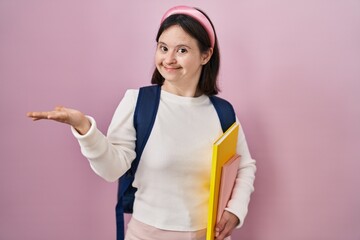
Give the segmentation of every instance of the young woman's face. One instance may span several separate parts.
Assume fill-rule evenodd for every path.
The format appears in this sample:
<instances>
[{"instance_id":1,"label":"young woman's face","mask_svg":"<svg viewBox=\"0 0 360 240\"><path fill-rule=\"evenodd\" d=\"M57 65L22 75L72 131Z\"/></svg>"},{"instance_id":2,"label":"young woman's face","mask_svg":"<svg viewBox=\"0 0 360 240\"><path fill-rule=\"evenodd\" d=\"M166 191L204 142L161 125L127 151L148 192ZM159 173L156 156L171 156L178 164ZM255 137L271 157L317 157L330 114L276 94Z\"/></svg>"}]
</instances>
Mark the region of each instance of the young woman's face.
<instances>
[{"instance_id":1,"label":"young woman's face","mask_svg":"<svg viewBox=\"0 0 360 240\"><path fill-rule=\"evenodd\" d=\"M178 86L197 87L203 65L207 63L210 58L209 54L202 54L199 49L197 40L184 31L180 26L174 25L165 30L159 37L155 58L155 63L158 70L165 80L165 85L167 81Z\"/></svg>"}]
</instances>

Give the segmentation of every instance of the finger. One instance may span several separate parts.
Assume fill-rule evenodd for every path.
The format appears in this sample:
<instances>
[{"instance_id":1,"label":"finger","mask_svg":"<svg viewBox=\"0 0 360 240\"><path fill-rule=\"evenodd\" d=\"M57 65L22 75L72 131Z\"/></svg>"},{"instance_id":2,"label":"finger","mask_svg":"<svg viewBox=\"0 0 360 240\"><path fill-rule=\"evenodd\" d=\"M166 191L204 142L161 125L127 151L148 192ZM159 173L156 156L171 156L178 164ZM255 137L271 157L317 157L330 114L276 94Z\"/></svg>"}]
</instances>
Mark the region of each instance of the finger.
<instances>
[{"instance_id":1,"label":"finger","mask_svg":"<svg viewBox=\"0 0 360 240\"><path fill-rule=\"evenodd\" d=\"M222 232L224 229L226 223L226 219L222 216L220 220L216 225L215 230L215 237L219 236L220 232Z\"/></svg>"},{"instance_id":2,"label":"finger","mask_svg":"<svg viewBox=\"0 0 360 240\"><path fill-rule=\"evenodd\" d=\"M216 240L222 240L231 235L231 234L233 230L232 223L231 225L228 221L225 225L224 229L220 232L219 233L218 237L216 237Z\"/></svg>"},{"instance_id":3,"label":"finger","mask_svg":"<svg viewBox=\"0 0 360 240\"><path fill-rule=\"evenodd\" d=\"M62 111L66 108L64 106L60 105L55 107L55 111Z\"/></svg>"},{"instance_id":4,"label":"finger","mask_svg":"<svg viewBox=\"0 0 360 240\"><path fill-rule=\"evenodd\" d=\"M44 118L32 118L33 121L37 121L42 119Z\"/></svg>"},{"instance_id":5,"label":"finger","mask_svg":"<svg viewBox=\"0 0 360 240\"><path fill-rule=\"evenodd\" d=\"M27 116L31 118L35 121L37 121L43 119L54 120L59 122L68 123L68 116L66 112L56 111L51 111L47 112L31 112L27 113Z\"/></svg>"},{"instance_id":6,"label":"finger","mask_svg":"<svg viewBox=\"0 0 360 240\"><path fill-rule=\"evenodd\" d=\"M239 220L238 219L235 215L227 211L225 211L222 215L220 220L216 227L219 229L218 234L216 234L216 239L218 240L222 240L227 237L231 235L232 231L234 230L237 225Z\"/></svg>"},{"instance_id":7,"label":"finger","mask_svg":"<svg viewBox=\"0 0 360 240\"><path fill-rule=\"evenodd\" d=\"M49 112L28 112L27 115L28 117L38 120L43 119L47 119Z\"/></svg>"},{"instance_id":8,"label":"finger","mask_svg":"<svg viewBox=\"0 0 360 240\"><path fill-rule=\"evenodd\" d=\"M65 123L68 123L69 122L68 118L68 114L66 112L60 111L52 111L51 113L50 111L47 117L48 119L57 121Z\"/></svg>"}]
</instances>

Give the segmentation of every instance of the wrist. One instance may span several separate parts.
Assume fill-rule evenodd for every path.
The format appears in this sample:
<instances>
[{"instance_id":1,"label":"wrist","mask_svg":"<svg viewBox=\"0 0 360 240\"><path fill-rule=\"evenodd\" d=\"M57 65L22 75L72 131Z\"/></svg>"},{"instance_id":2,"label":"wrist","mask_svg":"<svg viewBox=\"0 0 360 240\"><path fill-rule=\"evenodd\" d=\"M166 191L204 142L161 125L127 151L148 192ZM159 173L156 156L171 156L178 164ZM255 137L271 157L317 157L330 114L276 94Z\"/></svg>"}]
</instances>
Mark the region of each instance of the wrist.
<instances>
[{"instance_id":1,"label":"wrist","mask_svg":"<svg viewBox=\"0 0 360 240\"><path fill-rule=\"evenodd\" d=\"M84 118L81 122L81 124L77 126L73 126L74 128L79 134L84 135L88 132L91 126L91 124L88 118L84 116Z\"/></svg>"}]
</instances>

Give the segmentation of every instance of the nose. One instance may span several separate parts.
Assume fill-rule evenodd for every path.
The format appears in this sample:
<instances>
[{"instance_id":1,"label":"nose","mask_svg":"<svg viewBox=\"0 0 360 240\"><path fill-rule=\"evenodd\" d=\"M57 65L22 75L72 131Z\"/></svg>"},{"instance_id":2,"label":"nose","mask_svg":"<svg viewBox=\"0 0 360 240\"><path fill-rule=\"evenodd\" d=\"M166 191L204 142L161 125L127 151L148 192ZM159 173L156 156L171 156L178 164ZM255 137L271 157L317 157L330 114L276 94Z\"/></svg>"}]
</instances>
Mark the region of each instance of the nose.
<instances>
[{"instance_id":1,"label":"nose","mask_svg":"<svg viewBox=\"0 0 360 240\"><path fill-rule=\"evenodd\" d=\"M168 51L165 57L165 63L168 65L175 64L176 62L176 57L174 52L172 51Z\"/></svg>"}]
</instances>

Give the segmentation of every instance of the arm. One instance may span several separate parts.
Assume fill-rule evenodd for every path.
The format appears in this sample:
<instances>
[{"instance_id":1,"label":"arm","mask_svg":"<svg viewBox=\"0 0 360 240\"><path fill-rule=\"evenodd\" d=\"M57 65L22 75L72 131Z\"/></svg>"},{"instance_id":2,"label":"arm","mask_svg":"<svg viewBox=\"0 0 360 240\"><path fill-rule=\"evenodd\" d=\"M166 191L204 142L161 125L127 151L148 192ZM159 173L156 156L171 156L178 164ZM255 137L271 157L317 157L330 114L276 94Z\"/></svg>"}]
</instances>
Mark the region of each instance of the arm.
<instances>
[{"instance_id":1,"label":"arm","mask_svg":"<svg viewBox=\"0 0 360 240\"><path fill-rule=\"evenodd\" d=\"M123 99L120 103L113 117L108 133L107 137L99 131L96 125L96 121L92 117L86 116L78 110L61 107L56 107L53 111L43 112L30 112L26 115L35 121L43 119L51 120L70 125L73 133L79 142L82 154L89 160L92 170L107 181L115 181L130 168L132 162L135 157L135 130L133 126L133 113L137 97L137 92L133 91L127 91Z\"/></svg>"},{"instance_id":2,"label":"arm","mask_svg":"<svg viewBox=\"0 0 360 240\"><path fill-rule=\"evenodd\" d=\"M126 92L124 97L118 106L115 112L108 130L107 137L97 129L95 120L89 116L88 118L92 125L86 135L80 135L73 127L72 130L73 134L77 139L80 145L82 154L89 160L90 165L94 172L106 180L112 182L117 180L121 176L130 168L131 164L135 157L135 147L136 133L133 124L133 117L137 96L137 92L132 90Z\"/></svg>"},{"instance_id":3,"label":"arm","mask_svg":"<svg viewBox=\"0 0 360 240\"><path fill-rule=\"evenodd\" d=\"M230 236L233 230L237 227L241 227L244 222L245 217L248 211L248 205L250 200L250 196L254 189L254 182L256 169L255 160L251 156L247 144L244 133L242 128L240 128L238 137L237 152L241 157L240 163L237 176L231 197L221 219L217 224L215 229L216 233L217 239L221 240L228 236Z\"/></svg>"}]
</instances>

